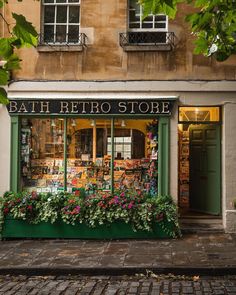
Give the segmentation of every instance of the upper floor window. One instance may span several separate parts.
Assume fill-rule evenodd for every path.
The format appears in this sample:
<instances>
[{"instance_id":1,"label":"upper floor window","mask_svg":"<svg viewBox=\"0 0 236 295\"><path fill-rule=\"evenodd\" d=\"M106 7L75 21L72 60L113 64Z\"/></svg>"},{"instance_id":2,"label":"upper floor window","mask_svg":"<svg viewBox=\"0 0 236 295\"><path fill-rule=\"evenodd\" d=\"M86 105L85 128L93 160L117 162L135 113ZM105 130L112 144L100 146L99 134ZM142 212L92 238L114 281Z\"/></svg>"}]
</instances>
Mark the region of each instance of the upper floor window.
<instances>
[{"instance_id":1,"label":"upper floor window","mask_svg":"<svg viewBox=\"0 0 236 295\"><path fill-rule=\"evenodd\" d=\"M42 39L43 43L54 44L77 44L81 43L80 29L80 0L42 0L43 10L43 34Z\"/></svg>"},{"instance_id":2,"label":"upper floor window","mask_svg":"<svg viewBox=\"0 0 236 295\"><path fill-rule=\"evenodd\" d=\"M137 31L135 30L142 31L147 31L151 30L160 31L167 31L168 29L168 19L166 15L162 14L157 15L149 14L143 21L143 10L142 5L141 5L136 1L138 0L129 0L129 30L132 31Z\"/></svg>"}]
</instances>

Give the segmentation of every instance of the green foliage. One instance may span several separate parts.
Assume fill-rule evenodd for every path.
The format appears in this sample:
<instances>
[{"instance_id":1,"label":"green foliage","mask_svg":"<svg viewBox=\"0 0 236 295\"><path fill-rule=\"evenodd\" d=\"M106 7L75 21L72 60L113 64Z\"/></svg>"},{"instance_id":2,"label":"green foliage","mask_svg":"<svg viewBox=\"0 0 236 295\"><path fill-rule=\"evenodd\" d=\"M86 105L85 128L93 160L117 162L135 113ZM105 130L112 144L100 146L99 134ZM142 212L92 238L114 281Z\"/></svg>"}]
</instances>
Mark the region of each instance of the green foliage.
<instances>
[{"instance_id":1,"label":"green foliage","mask_svg":"<svg viewBox=\"0 0 236 295\"><path fill-rule=\"evenodd\" d=\"M152 231L154 223L158 222L164 231L170 236L175 237L180 235L178 220L177 207L170 196L157 196L153 197L134 191L116 191L113 196L109 193L96 192L95 194L85 197L82 191L74 194L62 193L57 195L47 194L38 194L35 192L29 193L25 192L16 194L11 192L6 193L0 200L0 226L4 221L4 216L9 215L17 219L22 219L34 224L38 223L43 221L53 223L58 219L62 219L65 223L73 225L77 223L84 223L91 227L95 227L104 224L108 224L117 221L123 221L132 225L134 231L141 230L148 231Z\"/></svg>"},{"instance_id":2,"label":"green foliage","mask_svg":"<svg viewBox=\"0 0 236 295\"><path fill-rule=\"evenodd\" d=\"M177 10L177 4L181 2L194 6L198 11L185 17L186 21L190 24L192 32L196 38L194 43L195 45L194 54L202 54L209 57L212 56L218 61L223 61L232 55L236 53L236 1L232 0L189 0L182 1L166 0L140 0L144 8L146 17L149 13L165 13L171 18L175 17Z\"/></svg>"},{"instance_id":3,"label":"green foliage","mask_svg":"<svg viewBox=\"0 0 236 295\"><path fill-rule=\"evenodd\" d=\"M183 2L183 0L143 0L139 0L143 7L143 18L147 17L147 15L151 13L154 14L158 14L163 13L167 15L171 18L174 18L176 14L177 10L177 4L181 2Z\"/></svg>"},{"instance_id":4,"label":"green foliage","mask_svg":"<svg viewBox=\"0 0 236 295\"><path fill-rule=\"evenodd\" d=\"M27 21L23 15L19 15L15 13L12 13L12 16L15 21L15 23L12 29L5 19L2 14L0 16L5 23L10 33L10 37L6 38L0 38L0 61L4 61L4 64L0 65L0 103L4 104L8 104L7 94L3 87L7 85L10 78L9 71L19 69L20 67L20 60L14 50L24 47L37 46L37 33L35 29L31 23ZM5 0L0 0L0 8L8 2Z\"/></svg>"}]
</instances>

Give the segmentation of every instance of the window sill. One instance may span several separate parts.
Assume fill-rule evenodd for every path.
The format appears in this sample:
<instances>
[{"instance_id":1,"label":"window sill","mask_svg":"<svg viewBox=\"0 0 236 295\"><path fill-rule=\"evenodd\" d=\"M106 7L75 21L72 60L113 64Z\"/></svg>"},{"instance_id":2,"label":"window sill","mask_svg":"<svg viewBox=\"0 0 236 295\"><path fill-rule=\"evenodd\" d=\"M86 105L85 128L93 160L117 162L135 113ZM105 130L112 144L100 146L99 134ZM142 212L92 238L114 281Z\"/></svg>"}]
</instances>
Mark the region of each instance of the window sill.
<instances>
[{"instance_id":1,"label":"window sill","mask_svg":"<svg viewBox=\"0 0 236 295\"><path fill-rule=\"evenodd\" d=\"M82 45L38 45L37 48L38 52L76 52L83 51L84 46Z\"/></svg>"},{"instance_id":2,"label":"window sill","mask_svg":"<svg viewBox=\"0 0 236 295\"><path fill-rule=\"evenodd\" d=\"M151 45L142 44L138 45L124 45L122 46L124 51L128 52L143 51L170 51L174 48L170 45L172 44L163 44Z\"/></svg>"}]
</instances>

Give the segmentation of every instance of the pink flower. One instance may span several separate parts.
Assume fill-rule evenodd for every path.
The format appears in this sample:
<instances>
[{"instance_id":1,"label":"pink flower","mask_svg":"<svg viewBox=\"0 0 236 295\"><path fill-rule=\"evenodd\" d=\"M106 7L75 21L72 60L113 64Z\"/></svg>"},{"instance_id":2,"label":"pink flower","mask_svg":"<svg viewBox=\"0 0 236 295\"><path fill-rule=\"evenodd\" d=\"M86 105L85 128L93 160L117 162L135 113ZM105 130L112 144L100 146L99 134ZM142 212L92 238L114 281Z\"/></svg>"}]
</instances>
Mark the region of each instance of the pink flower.
<instances>
[{"instance_id":1,"label":"pink flower","mask_svg":"<svg viewBox=\"0 0 236 295\"><path fill-rule=\"evenodd\" d=\"M123 192L119 195L122 197L126 196L125 195L125 193Z\"/></svg>"},{"instance_id":2,"label":"pink flower","mask_svg":"<svg viewBox=\"0 0 236 295\"><path fill-rule=\"evenodd\" d=\"M133 206L133 202L130 202L128 206L128 209L131 209Z\"/></svg>"}]
</instances>

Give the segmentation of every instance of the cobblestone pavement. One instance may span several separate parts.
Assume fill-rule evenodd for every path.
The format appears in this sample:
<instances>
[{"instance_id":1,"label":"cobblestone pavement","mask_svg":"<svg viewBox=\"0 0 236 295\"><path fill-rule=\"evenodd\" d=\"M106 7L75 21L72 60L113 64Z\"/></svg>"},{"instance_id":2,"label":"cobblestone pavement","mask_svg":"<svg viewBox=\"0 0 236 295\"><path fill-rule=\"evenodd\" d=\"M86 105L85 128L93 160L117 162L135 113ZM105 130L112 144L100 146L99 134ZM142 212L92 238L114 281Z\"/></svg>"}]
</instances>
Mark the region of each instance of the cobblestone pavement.
<instances>
[{"instance_id":1,"label":"cobblestone pavement","mask_svg":"<svg viewBox=\"0 0 236 295\"><path fill-rule=\"evenodd\" d=\"M109 276L97 277L74 276L56 277L52 276L48 277L4 276L0 276L0 294L9 295L77 295L124 295L128 294L149 295L166 295L164 294L177 295L183 294L190 295L208 295L212 294L219 295L236 295L236 276L214 277L207 277L199 278L196 276L192 277L167 275L156 275L152 273L147 276L142 275L134 276L107 277Z\"/></svg>"}]
</instances>

